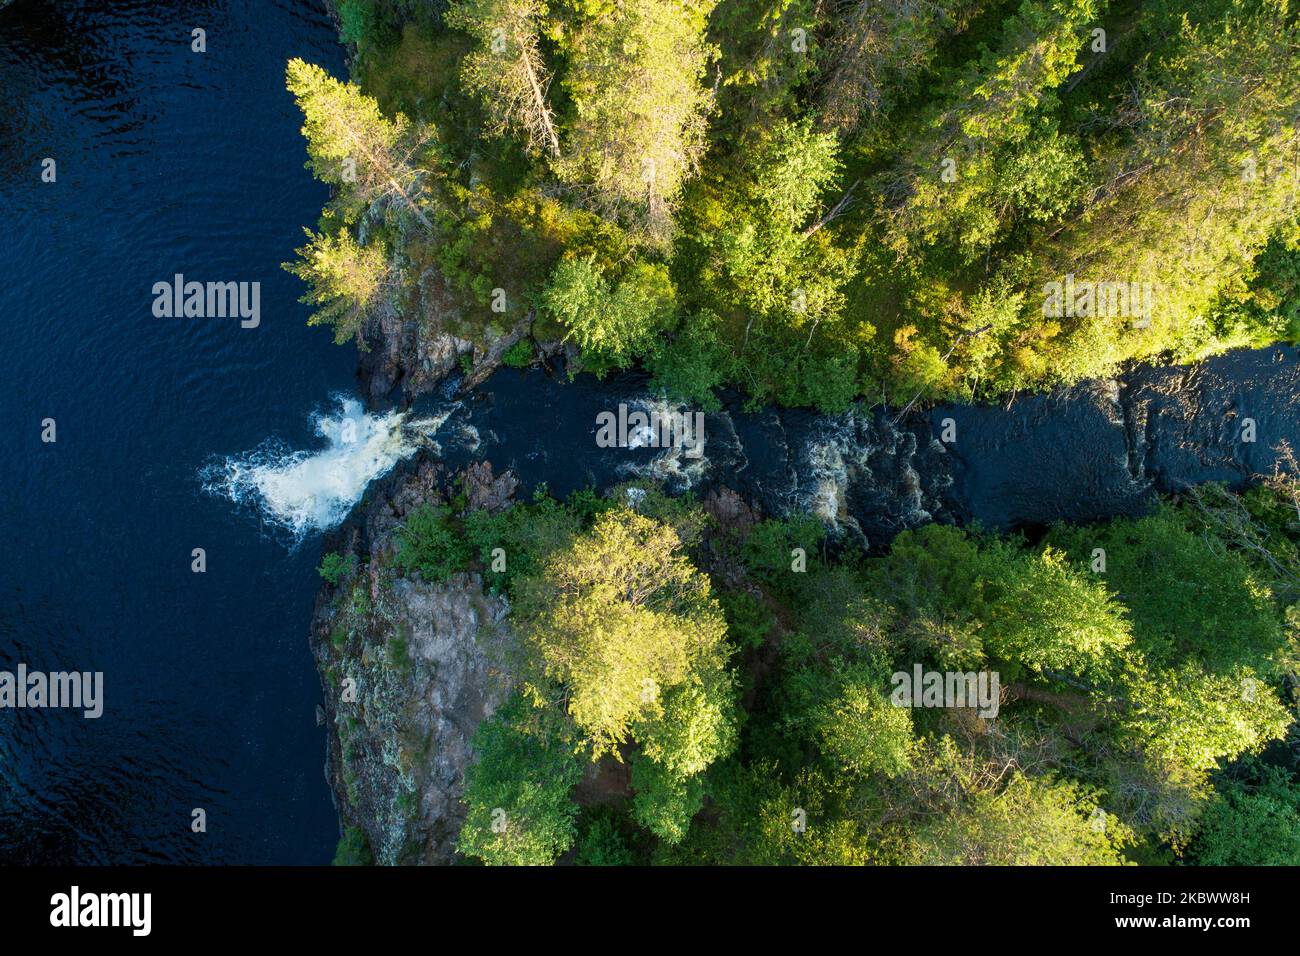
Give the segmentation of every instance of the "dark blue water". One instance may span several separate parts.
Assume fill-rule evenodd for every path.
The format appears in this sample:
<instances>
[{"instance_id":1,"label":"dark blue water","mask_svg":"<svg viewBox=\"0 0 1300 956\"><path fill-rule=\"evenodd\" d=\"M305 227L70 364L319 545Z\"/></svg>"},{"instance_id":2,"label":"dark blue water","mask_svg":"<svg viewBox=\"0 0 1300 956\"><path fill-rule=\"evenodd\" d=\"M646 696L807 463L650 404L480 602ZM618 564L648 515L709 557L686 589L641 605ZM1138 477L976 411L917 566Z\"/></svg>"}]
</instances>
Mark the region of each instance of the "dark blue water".
<instances>
[{"instance_id":1,"label":"dark blue water","mask_svg":"<svg viewBox=\"0 0 1300 956\"><path fill-rule=\"evenodd\" d=\"M295 55L345 71L333 26L319 3L272 0L215 0L211 2L22 0L0 13L0 262L0 349L5 383L0 408L0 509L6 541L0 552L0 669L102 670L106 713L97 721L64 711L0 711L0 862L326 862L338 829L322 774L324 736L313 720L320 689L306 645L317 549L288 550L251 519L233 520L230 503L201 493L198 471L212 455L247 449L274 435L299 446L313 443L308 411L353 382L355 352L332 345L328 331L306 327L301 285L279 268L317 216L327 191L306 172L298 111L283 87L284 62ZM153 317L151 287L178 272L199 280L261 281L261 326L243 330L236 319L161 319ZM190 52L192 28L207 30L207 53ZM57 183L40 182L42 158L57 160ZM191 833L191 810L207 810L207 833ZM206 548L207 573L191 572L193 548ZM41 421L56 420L57 443L41 443Z\"/></svg>"}]
</instances>

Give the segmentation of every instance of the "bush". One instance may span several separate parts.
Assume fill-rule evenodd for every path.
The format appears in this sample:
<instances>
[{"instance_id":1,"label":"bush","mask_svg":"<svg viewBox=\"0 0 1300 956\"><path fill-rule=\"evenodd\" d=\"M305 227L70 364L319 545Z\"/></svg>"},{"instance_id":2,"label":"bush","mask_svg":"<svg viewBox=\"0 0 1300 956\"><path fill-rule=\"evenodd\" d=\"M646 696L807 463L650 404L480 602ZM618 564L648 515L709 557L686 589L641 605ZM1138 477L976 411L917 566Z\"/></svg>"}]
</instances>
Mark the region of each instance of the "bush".
<instances>
[{"instance_id":1,"label":"bush","mask_svg":"<svg viewBox=\"0 0 1300 956\"><path fill-rule=\"evenodd\" d=\"M745 544L744 554L750 568L758 578L768 585L788 593L797 586L798 581L794 579L795 548L803 548L804 559L809 566L815 561L818 547L825 536L825 527L814 518L803 514L784 520L768 519L755 526Z\"/></svg>"},{"instance_id":2,"label":"bush","mask_svg":"<svg viewBox=\"0 0 1300 956\"><path fill-rule=\"evenodd\" d=\"M333 586L337 586L341 578L350 574L354 564L354 559L352 555L344 556L336 552L331 552L324 555L320 565L317 570L322 579Z\"/></svg>"},{"instance_id":3,"label":"bush","mask_svg":"<svg viewBox=\"0 0 1300 956\"><path fill-rule=\"evenodd\" d=\"M573 844L576 833L575 820L578 809L569 794L583 774L563 725L554 715L537 710L516 694L497 714L480 724L473 738L473 748L479 759L466 772L463 800L468 810L458 841L458 851L492 865L549 865Z\"/></svg>"},{"instance_id":4,"label":"bush","mask_svg":"<svg viewBox=\"0 0 1300 956\"><path fill-rule=\"evenodd\" d=\"M1248 760L1245 768L1254 772L1254 780L1247 782L1231 780L1206 810L1193 852L1201 865L1247 865L1300 866L1300 792L1283 769Z\"/></svg>"},{"instance_id":5,"label":"bush","mask_svg":"<svg viewBox=\"0 0 1300 956\"><path fill-rule=\"evenodd\" d=\"M347 825L337 847L336 852L332 862L334 866L369 866L374 864L373 856L366 835L359 827Z\"/></svg>"},{"instance_id":6,"label":"bush","mask_svg":"<svg viewBox=\"0 0 1300 956\"><path fill-rule=\"evenodd\" d=\"M443 581L454 572L465 569L471 556L470 547L450 524L451 510L445 506L433 506L425 504L411 513L399 536L398 565L409 571L417 570L429 581Z\"/></svg>"},{"instance_id":7,"label":"bush","mask_svg":"<svg viewBox=\"0 0 1300 956\"><path fill-rule=\"evenodd\" d=\"M517 368L524 368L530 366L533 355L532 343L527 339L521 339L505 351L502 357L503 363L507 366Z\"/></svg>"}]
</instances>

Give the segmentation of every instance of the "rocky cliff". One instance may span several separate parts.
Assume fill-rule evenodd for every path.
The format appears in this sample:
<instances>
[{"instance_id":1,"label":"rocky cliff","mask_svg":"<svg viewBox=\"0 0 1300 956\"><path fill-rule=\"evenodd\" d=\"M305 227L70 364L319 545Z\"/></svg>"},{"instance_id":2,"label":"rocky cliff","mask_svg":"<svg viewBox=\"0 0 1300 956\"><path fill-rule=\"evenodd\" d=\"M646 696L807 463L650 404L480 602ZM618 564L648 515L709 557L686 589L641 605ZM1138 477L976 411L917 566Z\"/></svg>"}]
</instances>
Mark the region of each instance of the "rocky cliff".
<instances>
[{"instance_id":1,"label":"rocky cliff","mask_svg":"<svg viewBox=\"0 0 1300 956\"><path fill-rule=\"evenodd\" d=\"M474 730L504 699L510 680L497 666L494 650L509 638L501 625L508 609L504 599L485 594L478 574L461 572L438 584L395 568L396 533L408 512L423 503L448 502L453 477L440 465L426 461L405 474L394 476L377 487L325 549L344 556L345 570L317 596L310 641L324 685L325 706L320 716L330 728L326 771L344 827L363 833L376 864L446 864L455 859L455 842L463 817L460 795ZM508 502L516 484L508 473L494 478L490 464L471 466L460 477L460 490L471 507L500 508Z\"/></svg>"}]
</instances>

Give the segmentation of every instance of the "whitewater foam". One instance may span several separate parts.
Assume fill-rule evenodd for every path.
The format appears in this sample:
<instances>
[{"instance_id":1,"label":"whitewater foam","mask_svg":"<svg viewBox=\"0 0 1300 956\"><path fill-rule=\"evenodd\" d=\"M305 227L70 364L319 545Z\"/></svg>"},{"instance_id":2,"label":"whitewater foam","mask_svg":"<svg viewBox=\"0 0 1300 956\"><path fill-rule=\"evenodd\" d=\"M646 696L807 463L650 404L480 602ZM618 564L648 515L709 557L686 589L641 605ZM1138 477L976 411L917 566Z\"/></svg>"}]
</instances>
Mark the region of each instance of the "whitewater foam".
<instances>
[{"instance_id":1,"label":"whitewater foam","mask_svg":"<svg viewBox=\"0 0 1300 956\"><path fill-rule=\"evenodd\" d=\"M639 478L646 478L664 486L672 493L680 494L690 490L702 481L710 469L710 462L704 453L705 439L702 419L692 436L693 445L672 442L648 463L623 463L618 469L621 474ZM662 398L638 397L627 400L626 406L644 414L649 423L689 420L688 415L694 414L683 404L670 402ZM628 429L626 447L630 449L655 448L661 446L661 436L657 425L646 424Z\"/></svg>"},{"instance_id":2,"label":"whitewater foam","mask_svg":"<svg viewBox=\"0 0 1300 956\"><path fill-rule=\"evenodd\" d=\"M433 417L410 420L405 412L367 413L359 401L345 396L334 396L332 413L322 412L313 415L314 430L328 444L317 450L293 450L279 440L269 440L250 452L218 460L202 470L203 490L255 508L266 521L300 538L310 533L326 530L339 524L362 497L368 485L425 445L440 450L432 437L459 405L453 405Z\"/></svg>"}]
</instances>

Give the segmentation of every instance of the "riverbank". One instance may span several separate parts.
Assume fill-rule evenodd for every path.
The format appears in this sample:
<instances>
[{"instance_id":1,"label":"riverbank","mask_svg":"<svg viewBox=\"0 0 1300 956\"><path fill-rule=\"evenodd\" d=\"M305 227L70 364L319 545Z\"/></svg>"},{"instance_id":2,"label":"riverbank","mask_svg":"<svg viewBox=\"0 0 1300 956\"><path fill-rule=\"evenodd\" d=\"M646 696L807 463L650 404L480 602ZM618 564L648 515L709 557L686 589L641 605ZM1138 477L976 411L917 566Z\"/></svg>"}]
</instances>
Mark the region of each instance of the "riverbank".
<instances>
[{"instance_id":1,"label":"riverbank","mask_svg":"<svg viewBox=\"0 0 1300 956\"><path fill-rule=\"evenodd\" d=\"M1211 481L1239 486L1273 473L1300 438L1300 353L1285 347L1223 355L1193 368L1141 369L1126 377L1018 399L1007 407L939 406L899 421L883 407L830 416L795 410L744 411L735 395L705 418L703 455L692 461L679 449L601 448L595 439L598 416L621 405L645 411L669 409L646 392L641 375L568 379L539 369L500 371L459 400L417 401L411 413L441 421L429 447L372 486L344 529L326 538L326 551L354 555L366 573L342 588L327 584L318 596L311 632L313 649L325 683L330 741L328 774L344 823L361 833L380 862L449 863L465 808L459 803L474 729L502 703L510 686L486 648L510 637L494 629L508 611L475 571L438 583L409 579L393 566L398 528L422 505L500 508L542 486L561 498L588 488L601 493L632 480L735 505L717 513L745 519L815 517L841 545L882 554L898 534L937 522L1038 535L1061 522L1083 524L1148 514L1161 494L1177 493ZM628 796L615 767L602 766L580 792L609 787ZM355 678L357 697L346 706L334 704L346 675Z\"/></svg>"}]
</instances>

